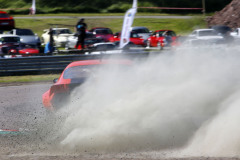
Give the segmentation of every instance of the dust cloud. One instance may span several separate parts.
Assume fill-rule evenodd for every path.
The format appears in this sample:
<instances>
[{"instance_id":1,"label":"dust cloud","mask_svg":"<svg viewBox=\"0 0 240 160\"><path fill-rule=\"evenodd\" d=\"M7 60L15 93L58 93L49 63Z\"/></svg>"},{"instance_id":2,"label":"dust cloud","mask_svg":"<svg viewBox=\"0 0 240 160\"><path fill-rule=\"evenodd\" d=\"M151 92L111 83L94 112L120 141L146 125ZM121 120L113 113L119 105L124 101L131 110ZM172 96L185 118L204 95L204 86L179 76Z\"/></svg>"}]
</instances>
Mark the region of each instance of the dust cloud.
<instances>
[{"instance_id":1,"label":"dust cloud","mask_svg":"<svg viewBox=\"0 0 240 160\"><path fill-rule=\"evenodd\" d=\"M116 68L103 68L96 73L96 78L89 79L86 83L73 91L71 98L71 103L61 110L62 114L67 115L60 132L62 137L60 144L64 150L83 152L105 152L109 153L152 151L168 151L169 155L180 156L235 156L240 155L240 129L239 125L240 117L240 76L239 72L240 64L240 55L238 50L227 48L220 48L214 49L210 48L200 49L196 48L193 50L183 49L151 56L143 61L135 62L133 66L124 69Z\"/></svg>"}]
</instances>

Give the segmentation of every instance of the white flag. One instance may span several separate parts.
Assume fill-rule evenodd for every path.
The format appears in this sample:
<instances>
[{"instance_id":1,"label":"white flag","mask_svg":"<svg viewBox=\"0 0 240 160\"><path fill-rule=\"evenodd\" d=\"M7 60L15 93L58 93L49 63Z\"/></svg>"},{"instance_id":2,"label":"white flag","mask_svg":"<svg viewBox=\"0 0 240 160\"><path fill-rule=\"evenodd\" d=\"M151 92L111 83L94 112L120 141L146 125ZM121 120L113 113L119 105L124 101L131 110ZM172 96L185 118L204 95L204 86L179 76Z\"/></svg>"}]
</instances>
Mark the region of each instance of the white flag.
<instances>
[{"instance_id":1,"label":"white flag","mask_svg":"<svg viewBox=\"0 0 240 160\"><path fill-rule=\"evenodd\" d=\"M32 7L29 9L31 9L30 14L35 14L36 13L36 9L35 0L32 0Z\"/></svg>"},{"instance_id":2,"label":"white flag","mask_svg":"<svg viewBox=\"0 0 240 160\"><path fill-rule=\"evenodd\" d=\"M137 0L134 0L133 3L133 4L132 8L128 10L125 14L124 20L122 28L120 43L119 48L123 48L126 44L128 44L130 37L131 27L133 23L134 17L137 11Z\"/></svg>"}]
</instances>

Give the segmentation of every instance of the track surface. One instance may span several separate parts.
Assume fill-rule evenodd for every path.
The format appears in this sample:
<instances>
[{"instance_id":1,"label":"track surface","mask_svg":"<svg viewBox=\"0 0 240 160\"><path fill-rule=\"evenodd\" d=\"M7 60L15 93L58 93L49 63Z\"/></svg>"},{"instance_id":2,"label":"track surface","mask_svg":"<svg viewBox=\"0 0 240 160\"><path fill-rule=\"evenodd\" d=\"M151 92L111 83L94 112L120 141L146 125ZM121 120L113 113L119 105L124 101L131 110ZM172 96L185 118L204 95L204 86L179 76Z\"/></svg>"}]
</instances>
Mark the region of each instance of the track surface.
<instances>
[{"instance_id":1,"label":"track surface","mask_svg":"<svg viewBox=\"0 0 240 160\"><path fill-rule=\"evenodd\" d=\"M45 83L40 83L15 85L0 85L0 92L1 96L0 103L0 119L1 123L0 125L0 129L15 129L20 130L22 134L16 135L12 134L6 135L0 135L0 160L9 160L7 159L16 160L47 160L51 159L55 160L92 159L104 159L108 160L117 159L181 159L192 159L197 160L210 159L217 160L234 159L238 158L211 158L207 157L183 158L168 158L164 157L164 154L159 154L151 152L135 153L102 154L82 153L65 153L53 143L44 139L45 136L37 131L41 125L42 127L46 116L45 110L42 106L41 99L41 95L48 89L51 84L50 82ZM43 133L47 135L46 131Z\"/></svg>"}]
</instances>

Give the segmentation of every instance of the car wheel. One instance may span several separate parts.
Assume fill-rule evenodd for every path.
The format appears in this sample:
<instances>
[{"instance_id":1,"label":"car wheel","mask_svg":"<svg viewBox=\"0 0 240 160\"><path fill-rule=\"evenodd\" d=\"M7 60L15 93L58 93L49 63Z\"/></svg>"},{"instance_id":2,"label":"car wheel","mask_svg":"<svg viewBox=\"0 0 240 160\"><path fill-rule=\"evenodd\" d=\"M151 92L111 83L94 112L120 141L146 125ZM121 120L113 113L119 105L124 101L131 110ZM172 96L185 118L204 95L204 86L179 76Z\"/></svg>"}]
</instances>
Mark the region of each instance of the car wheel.
<instances>
[{"instance_id":1,"label":"car wheel","mask_svg":"<svg viewBox=\"0 0 240 160\"><path fill-rule=\"evenodd\" d=\"M164 49L163 48L162 43L160 42L157 43L157 48L160 50Z\"/></svg>"},{"instance_id":2,"label":"car wheel","mask_svg":"<svg viewBox=\"0 0 240 160\"><path fill-rule=\"evenodd\" d=\"M148 39L146 48L150 48L151 47L150 42Z\"/></svg>"}]
</instances>

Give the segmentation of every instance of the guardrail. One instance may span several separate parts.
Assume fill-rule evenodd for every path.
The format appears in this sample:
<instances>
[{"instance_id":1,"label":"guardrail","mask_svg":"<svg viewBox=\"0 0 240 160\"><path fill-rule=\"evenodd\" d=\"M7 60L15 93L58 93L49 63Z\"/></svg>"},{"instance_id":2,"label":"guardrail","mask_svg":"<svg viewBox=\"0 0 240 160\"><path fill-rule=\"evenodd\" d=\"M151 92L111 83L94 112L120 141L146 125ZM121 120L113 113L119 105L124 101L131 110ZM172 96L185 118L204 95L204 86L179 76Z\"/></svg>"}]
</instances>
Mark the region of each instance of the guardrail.
<instances>
[{"instance_id":1,"label":"guardrail","mask_svg":"<svg viewBox=\"0 0 240 160\"><path fill-rule=\"evenodd\" d=\"M8 58L4 58L0 59L0 76L27 75L46 74L61 73L66 66L70 63L74 61L81 60L100 59L109 58L128 58L132 59L141 58L148 56L149 52L144 52L142 53L131 53L115 54L111 54L81 55L68 55L62 56L64 55L58 56L42 56L30 57Z\"/></svg>"}]
</instances>

